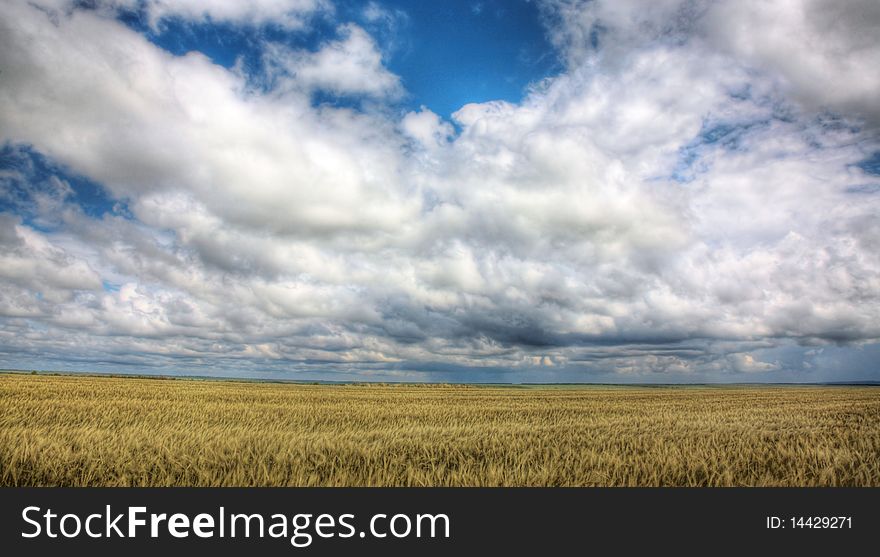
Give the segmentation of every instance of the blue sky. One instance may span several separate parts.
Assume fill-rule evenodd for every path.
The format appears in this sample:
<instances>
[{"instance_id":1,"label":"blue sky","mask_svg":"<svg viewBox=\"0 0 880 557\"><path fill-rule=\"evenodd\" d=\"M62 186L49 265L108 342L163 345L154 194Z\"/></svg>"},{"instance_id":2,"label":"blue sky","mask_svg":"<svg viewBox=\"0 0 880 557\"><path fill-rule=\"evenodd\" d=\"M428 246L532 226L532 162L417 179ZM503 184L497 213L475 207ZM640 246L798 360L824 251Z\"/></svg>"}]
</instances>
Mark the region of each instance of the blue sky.
<instances>
[{"instance_id":1,"label":"blue sky","mask_svg":"<svg viewBox=\"0 0 880 557\"><path fill-rule=\"evenodd\" d=\"M880 347L880 112L877 104L880 12L873 3L714 2L673 0L652 3L563 0L442 2L296 0L194 3L155 0L14 0L0 9L0 367L336 380L523 382L791 382L880 380L875 358Z\"/></svg>"},{"instance_id":2,"label":"blue sky","mask_svg":"<svg viewBox=\"0 0 880 557\"><path fill-rule=\"evenodd\" d=\"M232 68L241 57L250 67L256 67L262 53L261 40L274 40L293 47L316 51L324 43L338 38L338 20L354 21L369 31L378 42L387 68L401 77L407 94L400 104L402 108L417 109L423 105L446 118L467 103L497 100L520 101L529 85L560 72L562 65L557 52L549 42L536 2L491 0L473 1L453 0L436 4L400 0L375 3L352 1L336 2L333 16L316 16L308 28L291 31L270 25L256 32L231 24L206 21L193 23L177 16L163 20L158 29L151 29L145 7L121 13L120 19L145 35L158 46L179 56L193 50L204 53L216 64ZM352 99L327 96L322 100L337 104L351 103ZM376 17L370 7L383 15Z\"/></svg>"},{"instance_id":3,"label":"blue sky","mask_svg":"<svg viewBox=\"0 0 880 557\"><path fill-rule=\"evenodd\" d=\"M528 85L560 72L562 67L557 54L547 39L537 6L531 2L488 1L479 2L453 1L435 5L402 1L388 3L389 8L400 10L407 14L390 53L388 67L403 77L404 85L411 94L410 107L424 105L446 118L465 104L500 99L519 103Z\"/></svg>"}]
</instances>

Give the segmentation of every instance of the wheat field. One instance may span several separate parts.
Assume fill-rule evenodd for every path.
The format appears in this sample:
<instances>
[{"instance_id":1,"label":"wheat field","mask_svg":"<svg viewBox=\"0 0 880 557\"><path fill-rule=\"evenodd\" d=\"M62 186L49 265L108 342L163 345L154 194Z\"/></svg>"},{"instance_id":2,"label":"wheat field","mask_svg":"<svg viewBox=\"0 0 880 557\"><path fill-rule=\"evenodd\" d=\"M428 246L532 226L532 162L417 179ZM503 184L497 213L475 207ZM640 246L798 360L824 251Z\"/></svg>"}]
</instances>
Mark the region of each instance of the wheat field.
<instances>
[{"instance_id":1,"label":"wheat field","mask_svg":"<svg viewBox=\"0 0 880 557\"><path fill-rule=\"evenodd\" d=\"M313 385L102 377L0 374L0 486L880 486L880 388L866 387L508 387L385 385Z\"/></svg>"}]
</instances>

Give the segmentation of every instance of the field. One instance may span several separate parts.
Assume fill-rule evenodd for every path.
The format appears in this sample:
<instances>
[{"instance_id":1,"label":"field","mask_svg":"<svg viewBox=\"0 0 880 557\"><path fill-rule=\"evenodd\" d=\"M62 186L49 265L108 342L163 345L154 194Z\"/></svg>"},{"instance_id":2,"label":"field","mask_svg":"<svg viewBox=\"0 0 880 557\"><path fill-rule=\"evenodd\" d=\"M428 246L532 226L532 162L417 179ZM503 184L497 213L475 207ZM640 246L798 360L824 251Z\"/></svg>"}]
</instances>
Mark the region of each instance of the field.
<instances>
[{"instance_id":1,"label":"field","mask_svg":"<svg viewBox=\"0 0 880 557\"><path fill-rule=\"evenodd\" d=\"M880 486L880 387L582 387L526 388L459 386L412 386L320 385L0 374L0 486L727 486Z\"/></svg>"}]
</instances>

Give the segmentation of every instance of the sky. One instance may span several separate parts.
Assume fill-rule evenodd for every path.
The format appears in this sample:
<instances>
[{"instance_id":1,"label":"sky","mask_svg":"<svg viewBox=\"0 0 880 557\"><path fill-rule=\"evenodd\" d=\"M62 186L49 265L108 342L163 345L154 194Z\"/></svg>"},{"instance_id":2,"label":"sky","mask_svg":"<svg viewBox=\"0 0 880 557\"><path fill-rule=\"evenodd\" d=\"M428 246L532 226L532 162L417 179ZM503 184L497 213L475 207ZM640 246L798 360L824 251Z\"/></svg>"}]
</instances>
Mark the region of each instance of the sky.
<instances>
[{"instance_id":1,"label":"sky","mask_svg":"<svg viewBox=\"0 0 880 557\"><path fill-rule=\"evenodd\" d=\"M10 0L0 3L0 368L315 380L640 383L880 381L880 14L877 0L655 0L495 0L434 2L327 0Z\"/></svg>"}]
</instances>

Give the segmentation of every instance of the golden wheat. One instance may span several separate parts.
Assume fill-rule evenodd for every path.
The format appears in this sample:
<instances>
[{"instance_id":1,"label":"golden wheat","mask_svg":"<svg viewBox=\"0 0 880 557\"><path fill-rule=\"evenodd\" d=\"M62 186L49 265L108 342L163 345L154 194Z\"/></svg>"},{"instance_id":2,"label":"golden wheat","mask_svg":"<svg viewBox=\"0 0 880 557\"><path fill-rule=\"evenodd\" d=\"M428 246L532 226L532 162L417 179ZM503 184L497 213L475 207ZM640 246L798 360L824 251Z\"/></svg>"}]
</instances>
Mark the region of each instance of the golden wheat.
<instances>
[{"instance_id":1,"label":"golden wheat","mask_svg":"<svg viewBox=\"0 0 880 557\"><path fill-rule=\"evenodd\" d=\"M0 378L0 486L742 486L880 486L880 389L868 387L515 388L451 386L377 385L313 385L3 374Z\"/></svg>"}]
</instances>

